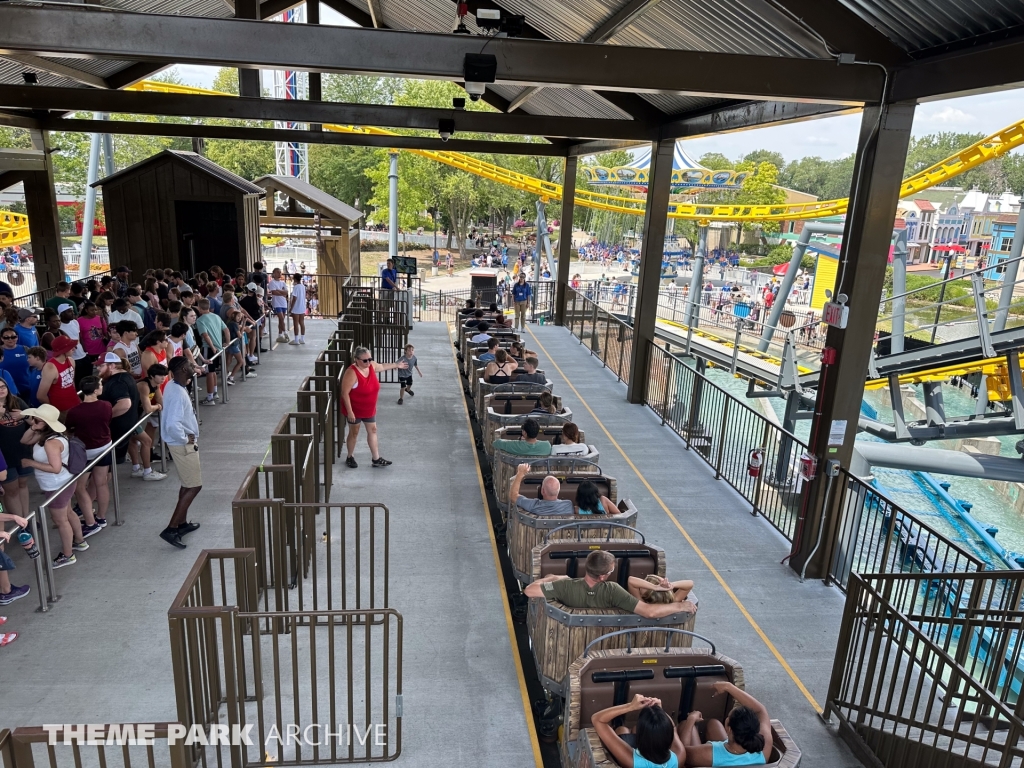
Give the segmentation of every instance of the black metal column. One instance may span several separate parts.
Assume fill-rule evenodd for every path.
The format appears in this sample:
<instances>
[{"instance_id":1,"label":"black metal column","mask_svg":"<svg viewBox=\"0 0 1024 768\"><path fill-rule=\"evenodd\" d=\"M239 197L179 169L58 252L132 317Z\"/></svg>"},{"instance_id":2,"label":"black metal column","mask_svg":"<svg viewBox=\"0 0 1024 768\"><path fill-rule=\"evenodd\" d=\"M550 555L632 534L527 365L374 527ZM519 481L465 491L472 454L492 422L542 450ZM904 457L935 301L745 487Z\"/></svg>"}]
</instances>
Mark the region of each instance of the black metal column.
<instances>
[{"instance_id":1,"label":"black metal column","mask_svg":"<svg viewBox=\"0 0 1024 768\"><path fill-rule=\"evenodd\" d=\"M573 156L565 159L564 167L562 207L560 223L556 285L555 325L564 325L567 290L570 272L574 210L574 204L578 158Z\"/></svg>"},{"instance_id":2,"label":"black metal column","mask_svg":"<svg viewBox=\"0 0 1024 768\"><path fill-rule=\"evenodd\" d=\"M52 286L65 279L65 271L51 157L49 135L47 131L30 131L33 149L45 152L45 170L30 171L24 172L23 179L36 282L39 289Z\"/></svg>"},{"instance_id":3,"label":"black metal column","mask_svg":"<svg viewBox=\"0 0 1024 768\"><path fill-rule=\"evenodd\" d=\"M627 399L630 403L643 404L648 378L649 345L653 343L657 316L657 306L661 275L675 143L675 139L663 139L653 145L651 158L639 271L636 308L633 323L633 341L630 364Z\"/></svg>"},{"instance_id":4,"label":"black metal column","mask_svg":"<svg viewBox=\"0 0 1024 768\"><path fill-rule=\"evenodd\" d=\"M311 72L308 73L308 97L309 101L322 101L322 76L320 72ZM320 25L320 0L306 0L306 20L308 24ZM321 124L310 124L310 130L321 131L322 127Z\"/></svg>"},{"instance_id":5,"label":"black metal column","mask_svg":"<svg viewBox=\"0 0 1024 768\"><path fill-rule=\"evenodd\" d=\"M239 96L260 98L262 94L260 70L247 68L238 68ZM235 17L239 19L260 20L260 0L235 0Z\"/></svg>"},{"instance_id":6,"label":"black metal column","mask_svg":"<svg viewBox=\"0 0 1024 768\"><path fill-rule=\"evenodd\" d=\"M874 337L893 226L915 108L913 103L904 102L864 109L857 153L857 166L844 231L836 293L848 296L849 318L846 330L829 327L825 346L835 351L835 364L822 366L810 440L811 452L819 461L818 473L805 492L802 521L798 523L791 566L799 572L807 561L807 576L825 579L829 570L841 509L839 498L826 499L827 481L823 467L828 460L836 460L848 468L855 438L869 359Z\"/></svg>"}]
</instances>

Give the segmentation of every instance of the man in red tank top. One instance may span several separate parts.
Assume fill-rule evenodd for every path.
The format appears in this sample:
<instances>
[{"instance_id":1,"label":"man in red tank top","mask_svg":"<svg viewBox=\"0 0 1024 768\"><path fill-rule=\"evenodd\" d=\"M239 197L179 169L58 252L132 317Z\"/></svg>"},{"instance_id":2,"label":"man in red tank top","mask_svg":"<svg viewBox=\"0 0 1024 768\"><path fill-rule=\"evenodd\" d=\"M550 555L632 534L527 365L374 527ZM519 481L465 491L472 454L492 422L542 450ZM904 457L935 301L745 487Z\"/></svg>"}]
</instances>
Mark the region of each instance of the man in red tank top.
<instances>
[{"instance_id":1,"label":"man in red tank top","mask_svg":"<svg viewBox=\"0 0 1024 768\"><path fill-rule=\"evenodd\" d=\"M49 403L63 413L78 405L80 401L76 393L74 361L70 357L70 353L77 345L77 341L66 336L58 336L52 343L51 348L55 356L43 366L37 397L41 403Z\"/></svg>"}]
</instances>

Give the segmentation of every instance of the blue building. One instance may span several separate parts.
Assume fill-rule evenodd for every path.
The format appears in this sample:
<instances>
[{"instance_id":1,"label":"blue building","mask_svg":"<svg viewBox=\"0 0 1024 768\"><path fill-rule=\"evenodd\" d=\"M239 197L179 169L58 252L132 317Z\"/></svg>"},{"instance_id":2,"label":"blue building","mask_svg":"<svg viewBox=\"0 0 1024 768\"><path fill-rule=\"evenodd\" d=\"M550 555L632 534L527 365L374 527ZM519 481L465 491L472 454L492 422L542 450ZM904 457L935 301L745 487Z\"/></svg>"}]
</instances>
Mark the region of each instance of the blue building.
<instances>
[{"instance_id":1,"label":"blue building","mask_svg":"<svg viewBox=\"0 0 1024 768\"><path fill-rule=\"evenodd\" d=\"M988 268L985 273L986 279L999 280L1003 279L1004 274L996 269L999 263L1009 258L1018 215L1004 213L996 217L992 224L991 243L988 253Z\"/></svg>"}]
</instances>

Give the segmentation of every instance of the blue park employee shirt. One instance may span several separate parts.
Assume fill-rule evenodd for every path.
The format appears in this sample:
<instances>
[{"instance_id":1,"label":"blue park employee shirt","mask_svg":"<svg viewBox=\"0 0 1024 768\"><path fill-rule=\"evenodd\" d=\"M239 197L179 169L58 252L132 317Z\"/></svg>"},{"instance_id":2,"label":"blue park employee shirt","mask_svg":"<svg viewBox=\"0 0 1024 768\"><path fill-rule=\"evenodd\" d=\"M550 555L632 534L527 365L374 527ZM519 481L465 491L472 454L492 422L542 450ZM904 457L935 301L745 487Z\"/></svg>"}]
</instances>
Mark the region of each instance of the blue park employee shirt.
<instances>
[{"instance_id":1,"label":"blue park employee shirt","mask_svg":"<svg viewBox=\"0 0 1024 768\"><path fill-rule=\"evenodd\" d=\"M384 269L381 274L382 280L382 287L387 290L393 290L398 288L398 274L396 269Z\"/></svg>"},{"instance_id":2,"label":"blue park employee shirt","mask_svg":"<svg viewBox=\"0 0 1024 768\"><path fill-rule=\"evenodd\" d=\"M4 349L3 358L0 362L0 369L9 375L13 381L16 393L29 393L29 367L26 348L20 344L10 350Z\"/></svg>"},{"instance_id":3,"label":"blue park employee shirt","mask_svg":"<svg viewBox=\"0 0 1024 768\"><path fill-rule=\"evenodd\" d=\"M512 288L512 293L514 302L524 302L529 300L532 292L529 284L516 282Z\"/></svg>"}]
</instances>

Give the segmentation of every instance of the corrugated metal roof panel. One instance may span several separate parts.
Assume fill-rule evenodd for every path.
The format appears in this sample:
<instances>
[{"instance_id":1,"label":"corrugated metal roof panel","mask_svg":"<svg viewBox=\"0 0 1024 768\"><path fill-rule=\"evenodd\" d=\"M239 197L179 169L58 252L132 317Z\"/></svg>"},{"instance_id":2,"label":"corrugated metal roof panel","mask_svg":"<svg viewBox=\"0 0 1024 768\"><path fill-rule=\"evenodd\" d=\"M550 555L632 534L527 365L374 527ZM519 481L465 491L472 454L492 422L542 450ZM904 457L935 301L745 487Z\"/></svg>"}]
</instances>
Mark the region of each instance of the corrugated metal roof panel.
<instances>
[{"instance_id":1,"label":"corrugated metal roof panel","mask_svg":"<svg viewBox=\"0 0 1024 768\"><path fill-rule=\"evenodd\" d=\"M39 85L54 87L80 87L80 83L47 72L16 61L0 58L0 84L7 85L24 85L22 73L27 72L33 72L37 74Z\"/></svg>"},{"instance_id":2,"label":"corrugated metal roof panel","mask_svg":"<svg viewBox=\"0 0 1024 768\"><path fill-rule=\"evenodd\" d=\"M999 31L1009 27L1024 24L1024 4L1017 0L839 0L845 5L865 19L899 45L911 52L968 39L986 33Z\"/></svg>"},{"instance_id":3,"label":"corrugated metal roof panel","mask_svg":"<svg viewBox=\"0 0 1024 768\"><path fill-rule=\"evenodd\" d=\"M790 18L762 0L664 0L612 37L608 42L621 45L743 54L800 57L823 57L827 54L819 40Z\"/></svg>"},{"instance_id":4,"label":"corrugated metal roof panel","mask_svg":"<svg viewBox=\"0 0 1024 768\"><path fill-rule=\"evenodd\" d=\"M611 119L632 119L631 116L596 94L584 89L572 88L541 88L523 105L522 110L531 114L556 116L598 118ZM525 89L521 86L499 84L488 87L507 100L512 101Z\"/></svg>"},{"instance_id":5,"label":"corrugated metal roof panel","mask_svg":"<svg viewBox=\"0 0 1024 768\"><path fill-rule=\"evenodd\" d=\"M503 0L502 6L511 12L525 16L527 22L536 29L552 39L569 42L579 41L595 29L620 8L626 4L627 0Z\"/></svg>"},{"instance_id":6,"label":"corrugated metal roof panel","mask_svg":"<svg viewBox=\"0 0 1024 768\"><path fill-rule=\"evenodd\" d=\"M100 4L106 7L135 12L168 15L198 16L207 17L229 17L234 15L228 3L221 0L101 0Z\"/></svg>"},{"instance_id":7,"label":"corrugated metal roof panel","mask_svg":"<svg viewBox=\"0 0 1024 768\"><path fill-rule=\"evenodd\" d=\"M132 64L123 60L105 59L78 59L50 57L42 57L47 60L99 77L108 77Z\"/></svg>"},{"instance_id":8,"label":"corrugated metal roof panel","mask_svg":"<svg viewBox=\"0 0 1024 768\"><path fill-rule=\"evenodd\" d=\"M662 93L644 93L640 94L643 98L669 115L674 115L695 110L708 108L716 104L725 102L725 100L680 94Z\"/></svg>"}]
</instances>

